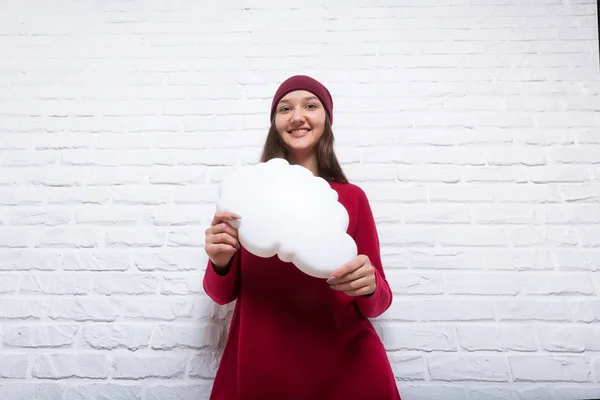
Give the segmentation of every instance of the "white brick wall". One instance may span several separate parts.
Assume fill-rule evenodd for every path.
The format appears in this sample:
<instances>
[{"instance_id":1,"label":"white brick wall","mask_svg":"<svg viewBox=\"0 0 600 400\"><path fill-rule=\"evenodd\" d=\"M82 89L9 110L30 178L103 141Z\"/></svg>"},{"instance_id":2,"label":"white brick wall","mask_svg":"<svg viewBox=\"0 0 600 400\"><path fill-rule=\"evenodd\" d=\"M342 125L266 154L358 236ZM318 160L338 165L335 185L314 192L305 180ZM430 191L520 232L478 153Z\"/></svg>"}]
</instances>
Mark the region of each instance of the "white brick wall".
<instances>
[{"instance_id":1,"label":"white brick wall","mask_svg":"<svg viewBox=\"0 0 600 400\"><path fill-rule=\"evenodd\" d=\"M600 84L595 0L470 0L310 2L120 2L4 0L0 12L0 399L170 400L207 398L232 308L213 305L200 286L204 267L203 232L212 214L218 183L236 163L256 162L266 131L269 100L280 81L293 73L309 73L326 83L334 94L337 147L348 175L368 192L377 219L387 271L396 298L392 307L377 323L405 399L566 399L600 397Z\"/></svg>"}]
</instances>

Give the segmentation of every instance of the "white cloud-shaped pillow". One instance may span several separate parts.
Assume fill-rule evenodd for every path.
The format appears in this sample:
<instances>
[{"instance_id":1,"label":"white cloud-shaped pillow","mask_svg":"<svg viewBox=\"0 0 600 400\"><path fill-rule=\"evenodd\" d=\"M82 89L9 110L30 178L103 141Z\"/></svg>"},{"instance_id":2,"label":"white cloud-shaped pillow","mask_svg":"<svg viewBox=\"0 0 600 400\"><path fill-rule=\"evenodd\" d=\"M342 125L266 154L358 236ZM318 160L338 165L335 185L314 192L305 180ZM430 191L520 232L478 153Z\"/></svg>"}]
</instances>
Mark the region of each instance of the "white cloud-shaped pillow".
<instances>
[{"instance_id":1,"label":"white cloud-shaped pillow","mask_svg":"<svg viewBox=\"0 0 600 400\"><path fill-rule=\"evenodd\" d=\"M238 229L240 244L254 255L267 258L276 255L284 262L290 262L306 274L319 278L327 278L329 274L357 256L357 248L355 242L346 232L349 222L348 213L342 204L338 202L338 195L323 178L315 177L306 167L291 165L284 159L277 158L264 163L238 168L221 182L217 210L237 213L242 217L232 225Z\"/></svg>"}]
</instances>

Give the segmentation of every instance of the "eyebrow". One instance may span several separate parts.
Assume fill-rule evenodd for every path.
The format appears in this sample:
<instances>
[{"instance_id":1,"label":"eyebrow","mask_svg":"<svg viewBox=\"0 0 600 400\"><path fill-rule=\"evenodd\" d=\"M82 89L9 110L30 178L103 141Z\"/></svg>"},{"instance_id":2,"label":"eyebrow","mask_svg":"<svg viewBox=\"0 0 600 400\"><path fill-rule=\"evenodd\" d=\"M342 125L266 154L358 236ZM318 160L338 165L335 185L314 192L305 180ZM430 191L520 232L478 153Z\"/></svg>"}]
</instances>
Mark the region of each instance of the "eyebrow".
<instances>
[{"instance_id":1,"label":"eyebrow","mask_svg":"<svg viewBox=\"0 0 600 400\"><path fill-rule=\"evenodd\" d=\"M309 100L318 100L318 97L314 96L310 96L302 98L302 100L306 101ZM280 103L288 103L291 101L283 99L278 102Z\"/></svg>"}]
</instances>

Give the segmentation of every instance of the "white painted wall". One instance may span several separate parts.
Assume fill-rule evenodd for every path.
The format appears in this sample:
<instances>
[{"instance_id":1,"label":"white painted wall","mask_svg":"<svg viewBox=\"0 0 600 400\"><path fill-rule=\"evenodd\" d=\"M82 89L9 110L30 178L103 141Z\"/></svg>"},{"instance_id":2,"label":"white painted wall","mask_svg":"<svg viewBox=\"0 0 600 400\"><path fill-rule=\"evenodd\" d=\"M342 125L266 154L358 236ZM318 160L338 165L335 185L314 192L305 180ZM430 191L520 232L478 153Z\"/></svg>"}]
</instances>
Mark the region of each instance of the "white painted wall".
<instances>
[{"instance_id":1,"label":"white painted wall","mask_svg":"<svg viewBox=\"0 0 600 400\"><path fill-rule=\"evenodd\" d=\"M269 102L279 82L291 74L307 73L326 83L334 95L337 148L349 176L369 193L378 223L387 273L396 297L392 308L377 322L405 399L570 399L600 396L600 82L595 1L433 0L286 2L30 1L4 0L0 8L0 399L154 400L207 398L218 354L214 349L225 336L228 308L216 308L202 291L204 230L212 214L219 180L238 162L256 162L266 133Z\"/></svg>"}]
</instances>

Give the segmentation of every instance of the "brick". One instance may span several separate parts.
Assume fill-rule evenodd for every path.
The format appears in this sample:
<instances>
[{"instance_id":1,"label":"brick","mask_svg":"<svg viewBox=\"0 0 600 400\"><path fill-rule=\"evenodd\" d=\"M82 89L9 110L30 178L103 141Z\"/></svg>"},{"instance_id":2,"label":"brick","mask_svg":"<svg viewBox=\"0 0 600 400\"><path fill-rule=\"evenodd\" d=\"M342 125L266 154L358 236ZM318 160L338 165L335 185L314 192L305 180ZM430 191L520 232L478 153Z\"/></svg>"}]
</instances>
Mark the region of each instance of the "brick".
<instances>
[{"instance_id":1,"label":"brick","mask_svg":"<svg viewBox=\"0 0 600 400\"><path fill-rule=\"evenodd\" d=\"M41 229L35 238L35 243L36 247L45 248L92 248L98 246L101 236L100 231L92 228L77 227L69 226L65 226L63 227L54 227L42 230Z\"/></svg>"},{"instance_id":2,"label":"brick","mask_svg":"<svg viewBox=\"0 0 600 400\"><path fill-rule=\"evenodd\" d=\"M592 326L545 326L546 327L536 329L536 334L539 339L541 348L546 351L560 353L581 353L585 351L596 351L600 348L600 344L597 339L600 334L600 328Z\"/></svg>"},{"instance_id":3,"label":"brick","mask_svg":"<svg viewBox=\"0 0 600 400\"><path fill-rule=\"evenodd\" d=\"M89 166L112 167L117 167L120 163L118 153L105 151L99 152L91 150L72 150L68 151L62 151L61 164L68 166Z\"/></svg>"},{"instance_id":4,"label":"brick","mask_svg":"<svg viewBox=\"0 0 600 400\"><path fill-rule=\"evenodd\" d=\"M386 275L390 283L393 292L403 295L410 294L444 294L444 284L443 277L437 273L425 272L414 272L390 270Z\"/></svg>"},{"instance_id":5,"label":"brick","mask_svg":"<svg viewBox=\"0 0 600 400\"><path fill-rule=\"evenodd\" d=\"M0 365L0 378L5 379L23 379L27 377L28 363L28 354L4 354L2 358L2 362ZM1 388L0 391L1 394Z\"/></svg>"},{"instance_id":6,"label":"brick","mask_svg":"<svg viewBox=\"0 0 600 400\"><path fill-rule=\"evenodd\" d=\"M153 378L182 378L185 372L187 361L185 356L175 354L169 355L154 355L120 354L113 357L113 370L112 375L114 379L130 379Z\"/></svg>"},{"instance_id":7,"label":"brick","mask_svg":"<svg viewBox=\"0 0 600 400\"><path fill-rule=\"evenodd\" d=\"M77 325L67 324L57 324L55 325L36 325L32 326L28 325L19 326L19 325L7 327L4 331L3 336L3 345L11 347L35 348L42 347L49 347L53 348L70 347L74 344L76 335L79 329Z\"/></svg>"},{"instance_id":8,"label":"brick","mask_svg":"<svg viewBox=\"0 0 600 400\"><path fill-rule=\"evenodd\" d=\"M593 227L589 227L581 228L577 229L578 236L580 237L581 243L582 246L587 248L592 247L600 247L600 227L595 226Z\"/></svg>"},{"instance_id":9,"label":"brick","mask_svg":"<svg viewBox=\"0 0 600 400\"><path fill-rule=\"evenodd\" d=\"M75 212L75 220L77 224L88 225L133 225L137 224L140 219L140 210L132 207L95 206L90 205L86 206L78 207Z\"/></svg>"},{"instance_id":10,"label":"brick","mask_svg":"<svg viewBox=\"0 0 600 400\"><path fill-rule=\"evenodd\" d=\"M446 322L451 321L483 321L495 319L493 302L474 299L448 299L444 300L440 299L424 299L417 301L417 306L423 321L429 321L433 322L442 321Z\"/></svg>"},{"instance_id":11,"label":"brick","mask_svg":"<svg viewBox=\"0 0 600 400\"><path fill-rule=\"evenodd\" d=\"M393 373L397 380L404 381L424 381L426 376L426 365L423 357L416 355L391 354L389 357Z\"/></svg>"},{"instance_id":12,"label":"brick","mask_svg":"<svg viewBox=\"0 0 600 400\"><path fill-rule=\"evenodd\" d=\"M53 226L67 224L72 220L73 213L72 210L61 208L50 210L46 209L23 207L12 209L8 220L11 225L38 225Z\"/></svg>"},{"instance_id":13,"label":"brick","mask_svg":"<svg viewBox=\"0 0 600 400\"><path fill-rule=\"evenodd\" d=\"M49 266L63 269L66 271L124 271L130 268L131 264L131 256L129 252L116 250L104 250L94 251L75 251L77 252L68 251L56 253L49 253L43 259L48 262Z\"/></svg>"},{"instance_id":14,"label":"brick","mask_svg":"<svg viewBox=\"0 0 600 400\"><path fill-rule=\"evenodd\" d=\"M24 275L20 288L20 293L25 294L37 294L60 295L84 295L89 292L92 285L93 276L88 274L75 274L54 273L50 274Z\"/></svg>"},{"instance_id":15,"label":"brick","mask_svg":"<svg viewBox=\"0 0 600 400\"><path fill-rule=\"evenodd\" d=\"M407 203L420 202L427 202L427 194L425 186L408 184L404 184L396 182L365 182L360 185L363 190L371 202L403 202Z\"/></svg>"},{"instance_id":16,"label":"brick","mask_svg":"<svg viewBox=\"0 0 600 400\"><path fill-rule=\"evenodd\" d=\"M480 186L473 184L469 184L465 185L461 184L451 185L439 185L435 184L428 184L429 192L429 199L432 203L443 202L461 203L482 202L490 202L494 201L493 187Z\"/></svg>"},{"instance_id":17,"label":"brick","mask_svg":"<svg viewBox=\"0 0 600 400\"><path fill-rule=\"evenodd\" d=\"M537 300L512 300L499 302L495 304L496 315L499 321L545 321L566 322L570 321L571 315L568 302L556 300Z\"/></svg>"},{"instance_id":18,"label":"brick","mask_svg":"<svg viewBox=\"0 0 600 400\"><path fill-rule=\"evenodd\" d=\"M449 224L460 223L462 224L471 222L471 218L467 207L459 205L420 205L408 205L403 207L403 215L404 221L408 224L438 224L451 223Z\"/></svg>"},{"instance_id":19,"label":"brick","mask_svg":"<svg viewBox=\"0 0 600 400\"><path fill-rule=\"evenodd\" d=\"M392 164L353 164L349 165L344 168L345 173L350 180L357 182L373 181L380 182L394 182L396 178L395 166Z\"/></svg>"},{"instance_id":20,"label":"brick","mask_svg":"<svg viewBox=\"0 0 600 400\"><path fill-rule=\"evenodd\" d=\"M170 228L167 236L166 245L169 247L183 247L188 248L199 247L203 247L205 243L205 231L209 224L207 224L206 227L200 228L188 228L176 227Z\"/></svg>"},{"instance_id":21,"label":"brick","mask_svg":"<svg viewBox=\"0 0 600 400\"><path fill-rule=\"evenodd\" d=\"M161 294L170 295L185 295L201 293L204 291L202 283L198 278L197 274L179 274L175 275L168 273L170 274L163 274L163 278L160 287Z\"/></svg>"},{"instance_id":22,"label":"brick","mask_svg":"<svg viewBox=\"0 0 600 400\"><path fill-rule=\"evenodd\" d=\"M45 305L42 300L35 300L16 298L4 297L0 303L0 320L9 319L22 319L26 320L33 319L37 319L41 318Z\"/></svg>"},{"instance_id":23,"label":"brick","mask_svg":"<svg viewBox=\"0 0 600 400\"><path fill-rule=\"evenodd\" d=\"M4 251L8 248L17 249L30 247L32 243L32 239L29 235L31 231L25 228L13 227L0 227L0 246Z\"/></svg>"},{"instance_id":24,"label":"brick","mask_svg":"<svg viewBox=\"0 0 600 400\"><path fill-rule=\"evenodd\" d=\"M503 147L494 147L485 151L486 155L486 160L489 165L497 166L518 165L533 166L546 164L544 154L541 148L537 148L533 146L527 147L510 146L510 147L505 146Z\"/></svg>"},{"instance_id":25,"label":"brick","mask_svg":"<svg viewBox=\"0 0 600 400\"><path fill-rule=\"evenodd\" d=\"M410 385L403 383L399 384L398 386L402 396L406 398L422 399L422 400L442 397L447 400L463 400L469 396L469 389L461 386L457 386L453 383L442 384L444 383L433 385L423 385L412 383Z\"/></svg>"},{"instance_id":26,"label":"brick","mask_svg":"<svg viewBox=\"0 0 600 400\"><path fill-rule=\"evenodd\" d=\"M504 203L553 203L562 201L557 185L541 185L515 184L495 184L493 190L495 199L499 202Z\"/></svg>"},{"instance_id":27,"label":"brick","mask_svg":"<svg viewBox=\"0 0 600 400\"><path fill-rule=\"evenodd\" d=\"M481 167L473 166L463 167L464 178L466 182L473 183L491 182L504 183L510 182L521 183L527 182L526 172L525 167L515 166L485 166Z\"/></svg>"},{"instance_id":28,"label":"brick","mask_svg":"<svg viewBox=\"0 0 600 400\"><path fill-rule=\"evenodd\" d=\"M421 249L412 251L409 256L409 262L412 267L416 269L482 269L482 264L481 259L477 253L473 251L432 249L432 250Z\"/></svg>"},{"instance_id":29,"label":"brick","mask_svg":"<svg viewBox=\"0 0 600 400\"><path fill-rule=\"evenodd\" d=\"M104 273L96 277L93 287L93 291L99 294L106 295L113 295L117 294L126 295L152 294L156 293L159 285L159 277L147 274L119 273Z\"/></svg>"},{"instance_id":30,"label":"brick","mask_svg":"<svg viewBox=\"0 0 600 400\"><path fill-rule=\"evenodd\" d=\"M214 379L218 368L221 357L218 351L205 350L200 352L195 356L194 356L190 362L189 376L193 378Z\"/></svg>"},{"instance_id":31,"label":"brick","mask_svg":"<svg viewBox=\"0 0 600 400\"><path fill-rule=\"evenodd\" d=\"M574 301L571 305L571 309L573 316L574 321L581 322L593 322L600 321L600 300L594 299L586 299L584 300Z\"/></svg>"},{"instance_id":32,"label":"brick","mask_svg":"<svg viewBox=\"0 0 600 400\"><path fill-rule=\"evenodd\" d=\"M399 246L422 247L432 247L434 244L434 233L432 229L416 227L404 227L397 225L391 225L381 225L378 227L378 231L381 244L385 246Z\"/></svg>"},{"instance_id":33,"label":"brick","mask_svg":"<svg viewBox=\"0 0 600 400\"><path fill-rule=\"evenodd\" d=\"M589 182L591 178L586 167L566 165L564 166L536 166L528 168L526 172L529 180L534 183L576 183Z\"/></svg>"},{"instance_id":34,"label":"brick","mask_svg":"<svg viewBox=\"0 0 600 400\"><path fill-rule=\"evenodd\" d=\"M137 252L133 256L133 261L134 265L138 270L143 271L161 270L168 271L175 271L196 270L200 266L205 266L209 259L203 249L183 249L179 248L175 249L160 249L162 250L153 249L149 251Z\"/></svg>"},{"instance_id":35,"label":"brick","mask_svg":"<svg viewBox=\"0 0 600 400\"><path fill-rule=\"evenodd\" d=\"M90 204L99 205L108 203L111 197L110 188L96 187L70 187L48 188L47 192L48 204L55 205L69 205Z\"/></svg>"},{"instance_id":36,"label":"brick","mask_svg":"<svg viewBox=\"0 0 600 400\"><path fill-rule=\"evenodd\" d=\"M46 200L46 194L53 189L47 188L44 190L40 191L40 188L34 187L4 187L0 186L0 205L7 206L26 206L43 205ZM64 190L64 188L60 188L57 190Z\"/></svg>"},{"instance_id":37,"label":"brick","mask_svg":"<svg viewBox=\"0 0 600 400\"><path fill-rule=\"evenodd\" d=\"M81 353L75 354L69 354L55 353L57 354L38 355L33 358L32 365L32 376L36 378L45 379L83 378L98 379L107 378L109 373L109 360L106 355Z\"/></svg>"},{"instance_id":38,"label":"brick","mask_svg":"<svg viewBox=\"0 0 600 400\"><path fill-rule=\"evenodd\" d=\"M558 128L544 127L537 129L529 129L521 131L514 131L514 139L516 143L526 145L540 145L544 146L559 145L569 145L574 143L573 137L563 128ZM557 87L556 90L547 90L548 86L540 86L534 89L528 88L521 92L526 93L528 90L533 92L540 91L543 95L544 91L548 94L556 93L558 90L563 95L566 87L564 86Z\"/></svg>"},{"instance_id":39,"label":"brick","mask_svg":"<svg viewBox=\"0 0 600 400\"><path fill-rule=\"evenodd\" d=\"M140 297L138 298L126 298L123 302L123 316L129 319L167 320L171 321L181 317L185 317L191 314L194 305L192 301L187 299L174 299L166 298L157 303L152 303L145 299Z\"/></svg>"},{"instance_id":40,"label":"brick","mask_svg":"<svg viewBox=\"0 0 600 400\"><path fill-rule=\"evenodd\" d=\"M83 344L87 347L100 350L126 349L134 351L149 346L151 337L152 330L152 326L118 323L94 323L83 327L81 336Z\"/></svg>"},{"instance_id":41,"label":"brick","mask_svg":"<svg viewBox=\"0 0 600 400\"><path fill-rule=\"evenodd\" d=\"M451 227L444 227L436 229L435 234L437 242L443 246L463 246L470 247L489 246L493 247L500 246L504 246L507 242L503 228L475 226L463 227L453 226Z\"/></svg>"},{"instance_id":42,"label":"brick","mask_svg":"<svg viewBox=\"0 0 600 400\"><path fill-rule=\"evenodd\" d=\"M517 355L508 357L511 370L515 381L520 382L527 382L531 381L540 382L552 381L587 382L591 382L591 368L589 362L585 358L577 356L534 355L520 356Z\"/></svg>"},{"instance_id":43,"label":"brick","mask_svg":"<svg viewBox=\"0 0 600 400\"><path fill-rule=\"evenodd\" d=\"M45 187L80 187L84 186L86 172L83 168L65 167L56 167L51 167L29 168L23 169L23 184L30 184Z\"/></svg>"},{"instance_id":44,"label":"brick","mask_svg":"<svg viewBox=\"0 0 600 400\"><path fill-rule=\"evenodd\" d=\"M3 382L0 386L0 398L5 398L13 400L27 400L41 396L45 396L49 399L61 398L65 389L65 385L60 383L48 383L26 382L16 382Z\"/></svg>"},{"instance_id":45,"label":"brick","mask_svg":"<svg viewBox=\"0 0 600 400\"><path fill-rule=\"evenodd\" d=\"M404 166L398 165L396 171L398 180L402 182L433 182L456 183L461 180L461 175L459 167L445 166L435 166L431 165L421 166L420 165Z\"/></svg>"},{"instance_id":46,"label":"brick","mask_svg":"<svg viewBox=\"0 0 600 400\"><path fill-rule=\"evenodd\" d=\"M151 248L162 247L165 243L167 233L165 229L159 228L150 229L148 228L143 228L133 227L128 229L122 228L105 229L106 235L105 241L107 246L114 248L133 248L140 247Z\"/></svg>"},{"instance_id":47,"label":"brick","mask_svg":"<svg viewBox=\"0 0 600 400\"><path fill-rule=\"evenodd\" d=\"M448 294L453 295L498 295L515 296L520 292L519 281L516 274L496 273L446 272L445 274L445 282Z\"/></svg>"},{"instance_id":48,"label":"brick","mask_svg":"<svg viewBox=\"0 0 600 400\"><path fill-rule=\"evenodd\" d=\"M410 351L414 350L431 352L432 351L456 351L456 341L453 329L448 325L440 325L442 326L433 325L413 326L405 324L400 325L394 324L385 324L382 329L382 340L386 350L395 352L400 351Z\"/></svg>"},{"instance_id":49,"label":"brick","mask_svg":"<svg viewBox=\"0 0 600 400\"><path fill-rule=\"evenodd\" d=\"M105 400L113 399L126 400L140 400L142 397L142 388L138 385L122 385L111 383L89 383L85 384L77 384L66 388L64 400L84 400L94 398Z\"/></svg>"},{"instance_id":50,"label":"brick","mask_svg":"<svg viewBox=\"0 0 600 400\"><path fill-rule=\"evenodd\" d=\"M130 167L125 169L118 167L88 167L88 174L86 182L87 186L94 187L98 186L103 187L109 186L107 187L130 185L143 185L148 183L150 179L149 176L151 172L150 170L143 167L134 168Z\"/></svg>"},{"instance_id":51,"label":"brick","mask_svg":"<svg viewBox=\"0 0 600 400\"><path fill-rule=\"evenodd\" d=\"M537 351L538 347L535 339L534 332L531 327L524 325L470 325L461 325L456 328L458 340L460 347L468 351L507 351L530 352Z\"/></svg>"},{"instance_id":52,"label":"brick","mask_svg":"<svg viewBox=\"0 0 600 400\"><path fill-rule=\"evenodd\" d=\"M569 247L576 246L580 241L576 230L569 227L564 227L550 226L546 225L545 227L518 227L507 229L506 233L508 237L508 241L515 247L524 247L528 248L541 246L544 247Z\"/></svg>"},{"instance_id":53,"label":"brick","mask_svg":"<svg viewBox=\"0 0 600 400\"><path fill-rule=\"evenodd\" d=\"M516 270L520 271L535 270L549 270L554 268L551 259L551 255L547 252L542 250L524 249L512 249L508 250L498 249L491 249L482 252L482 263L483 267L492 270Z\"/></svg>"},{"instance_id":54,"label":"brick","mask_svg":"<svg viewBox=\"0 0 600 400\"><path fill-rule=\"evenodd\" d=\"M160 400L166 398L170 398L176 400L200 399L209 397L212 386L209 381L199 381L201 383L171 384L158 384L149 386L145 393L145 398L148 400Z\"/></svg>"},{"instance_id":55,"label":"brick","mask_svg":"<svg viewBox=\"0 0 600 400\"><path fill-rule=\"evenodd\" d=\"M596 295L595 291L589 276L583 273L549 273L533 273L521 274L520 279L521 287L524 295L530 295L535 296L539 295L558 296L575 296Z\"/></svg>"},{"instance_id":56,"label":"brick","mask_svg":"<svg viewBox=\"0 0 600 400\"><path fill-rule=\"evenodd\" d=\"M48 307L48 315L51 319L56 320L95 321L114 321L120 313L120 304L119 300L113 299L87 298L54 298L50 303Z\"/></svg>"},{"instance_id":57,"label":"brick","mask_svg":"<svg viewBox=\"0 0 600 400\"><path fill-rule=\"evenodd\" d=\"M537 207L525 205L507 205L473 205L470 207L473 218L475 224L485 225L502 224L525 224L536 225L542 222L543 218L543 210Z\"/></svg>"},{"instance_id":58,"label":"brick","mask_svg":"<svg viewBox=\"0 0 600 400\"><path fill-rule=\"evenodd\" d=\"M478 381L501 382L508 382L510 377L505 357L501 356L475 355L432 355L427 357L428 368L433 381Z\"/></svg>"},{"instance_id":59,"label":"brick","mask_svg":"<svg viewBox=\"0 0 600 400\"><path fill-rule=\"evenodd\" d=\"M205 324L200 326L180 325L182 326L170 325L161 325L155 328L151 344L151 348L159 350L171 350L180 348L199 349L207 347L215 347L219 345L220 339L224 333L223 326L212 324Z\"/></svg>"},{"instance_id":60,"label":"brick","mask_svg":"<svg viewBox=\"0 0 600 400\"><path fill-rule=\"evenodd\" d=\"M170 187L155 187L149 188L141 186L137 187L133 186L129 187L125 186L126 187L118 187L118 190L112 190L111 198L114 204L123 205L160 205L169 203L174 196L174 189Z\"/></svg>"},{"instance_id":61,"label":"brick","mask_svg":"<svg viewBox=\"0 0 600 400\"><path fill-rule=\"evenodd\" d=\"M14 293L17 289L19 284L20 278L19 274L6 274L2 273L4 274L0 274L0 294L10 294Z\"/></svg>"},{"instance_id":62,"label":"brick","mask_svg":"<svg viewBox=\"0 0 600 400\"><path fill-rule=\"evenodd\" d=\"M13 167L43 167L57 164L59 159L59 153L52 151L21 151L17 150L6 153L2 161L2 166Z\"/></svg>"},{"instance_id":63,"label":"brick","mask_svg":"<svg viewBox=\"0 0 600 400\"><path fill-rule=\"evenodd\" d=\"M578 249L557 249L553 251L554 266L559 270L567 271L570 270L574 271L581 270L585 270L590 271L597 270L600 265L600 249Z\"/></svg>"},{"instance_id":64,"label":"brick","mask_svg":"<svg viewBox=\"0 0 600 400\"><path fill-rule=\"evenodd\" d=\"M600 163L600 146L561 146L561 147L553 147L550 153L550 158L557 164L590 164Z\"/></svg>"},{"instance_id":65,"label":"brick","mask_svg":"<svg viewBox=\"0 0 600 400\"><path fill-rule=\"evenodd\" d=\"M380 317L381 319L386 320L388 319L396 321L418 321L416 303L410 300L406 300L396 299L392 303L388 309Z\"/></svg>"}]
</instances>

